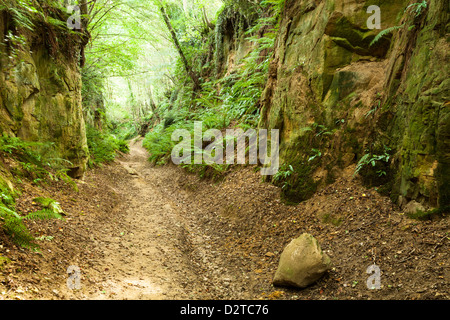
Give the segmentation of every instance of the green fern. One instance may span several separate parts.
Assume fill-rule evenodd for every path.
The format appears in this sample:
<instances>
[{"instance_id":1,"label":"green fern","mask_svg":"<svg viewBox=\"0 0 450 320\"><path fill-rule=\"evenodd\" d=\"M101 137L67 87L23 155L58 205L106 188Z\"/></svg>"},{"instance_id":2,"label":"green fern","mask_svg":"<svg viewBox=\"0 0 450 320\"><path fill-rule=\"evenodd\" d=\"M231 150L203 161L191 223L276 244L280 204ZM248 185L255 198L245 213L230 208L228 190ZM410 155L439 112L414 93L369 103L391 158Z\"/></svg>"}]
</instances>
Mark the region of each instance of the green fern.
<instances>
[{"instance_id":1,"label":"green fern","mask_svg":"<svg viewBox=\"0 0 450 320\"><path fill-rule=\"evenodd\" d=\"M425 10L427 8L428 4L426 0L421 1L423 2L419 2L411 4L404 10L405 14L409 10L407 9L414 8L410 11L415 14L414 15L415 18L419 17ZM394 31L404 27L406 25L404 24L400 25L391 27L381 31L373 40L370 44L370 48L372 46L376 43L384 36ZM414 26L410 26L410 28L412 27Z\"/></svg>"},{"instance_id":2,"label":"green fern","mask_svg":"<svg viewBox=\"0 0 450 320\"><path fill-rule=\"evenodd\" d=\"M369 46L371 47L372 46L376 43L383 37L388 34L393 32L394 31L404 27L404 24L401 25L397 26L394 26L383 30L377 34L377 35L372 41Z\"/></svg>"},{"instance_id":3,"label":"green fern","mask_svg":"<svg viewBox=\"0 0 450 320\"><path fill-rule=\"evenodd\" d=\"M423 2L414 3L408 6L405 10L406 13L409 8L416 8L411 11L415 12L415 16L416 18L420 16L425 9L426 9L428 5L426 0L421 1Z\"/></svg>"},{"instance_id":4,"label":"green fern","mask_svg":"<svg viewBox=\"0 0 450 320\"><path fill-rule=\"evenodd\" d=\"M28 229L23 222L23 218L16 218L11 216L7 216L4 220L3 227L4 231L9 235L14 242L22 247L27 248L34 249L38 249L38 245L34 243L34 238Z\"/></svg>"},{"instance_id":5,"label":"green fern","mask_svg":"<svg viewBox=\"0 0 450 320\"><path fill-rule=\"evenodd\" d=\"M374 167L375 167L377 162L383 162L388 163L391 157L389 153L392 149L384 145L384 153L380 155L374 155L370 153L366 153L358 162L353 176L355 176L360 172L362 168L370 164ZM383 175L387 175L385 171L380 170L376 172L380 177Z\"/></svg>"},{"instance_id":6,"label":"green fern","mask_svg":"<svg viewBox=\"0 0 450 320\"><path fill-rule=\"evenodd\" d=\"M32 21L30 16L26 11L25 9L21 8L9 7L8 9L16 26L19 27L23 27L31 31L33 31L35 27L34 23Z\"/></svg>"},{"instance_id":7,"label":"green fern","mask_svg":"<svg viewBox=\"0 0 450 320\"><path fill-rule=\"evenodd\" d=\"M63 219L62 215L64 213L58 202L48 198L38 198L34 200L44 206L44 209L29 214L25 216L21 216L15 211L5 206L0 203L0 221L2 221L2 228L11 238L18 245L26 248L35 249L39 249L38 245L34 243L35 239L30 232L24 223L25 220L38 220Z\"/></svg>"},{"instance_id":8,"label":"green fern","mask_svg":"<svg viewBox=\"0 0 450 320\"><path fill-rule=\"evenodd\" d=\"M65 214L61 207L59 203L54 200L50 198L44 198L40 197L33 200L35 202L39 203L43 208L44 206L44 210L51 211L53 215L54 213L54 218L61 219L61 214ZM36 217L40 219L43 219L39 217L39 213Z\"/></svg>"},{"instance_id":9,"label":"green fern","mask_svg":"<svg viewBox=\"0 0 450 320\"><path fill-rule=\"evenodd\" d=\"M0 218L6 219L8 217L17 218L15 219L19 219L23 218L14 211L0 204Z\"/></svg>"}]
</instances>

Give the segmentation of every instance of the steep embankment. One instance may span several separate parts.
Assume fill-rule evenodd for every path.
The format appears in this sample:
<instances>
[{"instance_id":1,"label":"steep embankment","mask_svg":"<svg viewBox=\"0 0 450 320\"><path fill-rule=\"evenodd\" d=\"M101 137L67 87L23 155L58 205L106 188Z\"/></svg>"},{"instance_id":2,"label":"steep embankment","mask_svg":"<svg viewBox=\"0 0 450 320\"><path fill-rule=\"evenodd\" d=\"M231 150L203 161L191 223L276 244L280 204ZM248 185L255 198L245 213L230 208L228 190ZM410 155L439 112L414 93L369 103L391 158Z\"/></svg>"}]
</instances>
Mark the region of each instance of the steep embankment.
<instances>
[{"instance_id":1,"label":"steep embankment","mask_svg":"<svg viewBox=\"0 0 450 320\"><path fill-rule=\"evenodd\" d=\"M292 189L284 195L293 200L302 200L311 195L317 187L334 181L341 176L344 169L362 159L360 172L366 183L377 185L396 202L402 206L413 200L431 207L448 206L450 202L449 184L450 150L449 58L448 29L449 24L448 3L443 0L432 0L425 3L414 1L334 1L286 0L273 61L270 68L268 82L261 101L262 106L260 127L281 129L281 156L284 163L292 165L298 174L291 178ZM371 44L379 30L369 30L366 22L371 14L366 12L368 6L373 4L380 6L382 30L397 26L375 43ZM373 167L370 163L370 159L376 159Z\"/></svg>"}]
</instances>

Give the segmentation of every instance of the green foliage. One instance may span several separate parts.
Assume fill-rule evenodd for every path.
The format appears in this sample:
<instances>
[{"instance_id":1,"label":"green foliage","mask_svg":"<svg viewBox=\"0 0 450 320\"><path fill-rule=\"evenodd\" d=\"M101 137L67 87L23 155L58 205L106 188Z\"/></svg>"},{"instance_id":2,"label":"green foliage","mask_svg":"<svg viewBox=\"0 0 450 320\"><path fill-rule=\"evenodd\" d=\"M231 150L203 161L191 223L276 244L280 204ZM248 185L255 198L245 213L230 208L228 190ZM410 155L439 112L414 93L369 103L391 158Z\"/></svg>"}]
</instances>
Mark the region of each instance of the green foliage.
<instances>
[{"instance_id":1,"label":"green foliage","mask_svg":"<svg viewBox=\"0 0 450 320\"><path fill-rule=\"evenodd\" d=\"M29 177L36 183L50 177L53 181L63 177L64 181L76 184L67 175L62 167L63 159L52 158L54 150L52 144L46 144L34 142L26 142L14 137L2 136L0 139L0 152L16 159L21 166L21 170L29 174ZM7 186L2 183L0 178L0 224L3 229L12 239L18 245L34 249L39 248L34 242L34 238L31 234L26 226L25 221L30 220L35 220L62 219L63 211L58 203L52 199L42 198L35 199L35 201L41 204L42 210L23 216L16 212L15 207L15 200L18 195L17 190L12 190ZM12 172L17 178L23 174L20 170Z\"/></svg>"},{"instance_id":2,"label":"green foliage","mask_svg":"<svg viewBox=\"0 0 450 320\"><path fill-rule=\"evenodd\" d=\"M118 139L115 135L108 133L99 131L91 126L87 126L86 134L87 136L88 145L91 157L89 161L89 166L92 167L96 165L100 165L104 163L108 163L113 161L116 158L118 150L123 153L128 153L129 149L128 142L122 139Z\"/></svg>"},{"instance_id":3,"label":"green foliage","mask_svg":"<svg viewBox=\"0 0 450 320\"><path fill-rule=\"evenodd\" d=\"M0 152L2 152L15 155L23 162L31 163L37 165L43 165L44 161L50 162L52 158L51 157L54 151L54 143L47 143L24 141L19 138L3 135L0 139Z\"/></svg>"},{"instance_id":4,"label":"green foliage","mask_svg":"<svg viewBox=\"0 0 450 320\"><path fill-rule=\"evenodd\" d=\"M48 172L50 179L54 181L58 181L61 180L72 187L75 192L77 192L79 191L78 186L74 180L67 174L68 169L59 169L61 170L57 170L56 173L52 174L53 173Z\"/></svg>"},{"instance_id":5,"label":"green foliage","mask_svg":"<svg viewBox=\"0 0 450 320\"><path fill-rule=\"evenodd\" d=\"M309 141L310 145L315 146L311 150L311 156L308 161L309 162L314 160L322 155L318 149L324 139L333 135L335 130L328 129L325 125L319 124L315 122L311 125L300 129L300 132L310 136Z\"/></svg>"},{"instance_id":6,"label":"green foliage","mask_svg":"<svg viewBox=\"0 0 450 320\"><path fill-rule=\"evenodd\" d=\"M369 117L371 115L375 114L380 107L381 105L381 101L379 100L375 106L365 114L365 118Z\"/></svg>"},{"instance_id":7,"label":"green foliage","mask_svg":"<svg viewBox=\"0 0 450 320\"><path fill-rule=\"evenodd\" d=\"M150 155L149 160L152 164L161 165L166 164L170 159L172 150L175 145L171 138L173 131L180 127L177 125L171 125L167 127L163 123L157 126L151 131L147 134L143 142L143 146L147 149Z\"/></svg>"},{"instance_id":8,"label":"green foliage","mask_svg":"<svg viewBox=\"0 0 450 320\"><path fill-rule=\"evenodd\" d=\"M21 139L4 135L0 139L0 152L16 160L20 167L16 168L11 171L18 181L21 176L28 174L30 179L36 184L49 178L55 182L60 179L75 186L76 189L76 184L66 173L67 169L63 166L70 162L63 159L55 158L53 155L55 150L53 144L21 141ZM29 248L36 249L39 247L34 242L34 238L26 226L26 221L37 220L62 219L63 211L59 203L50 198L37 198L33 200L40 204L42 209L24 216L15 211L15 200L19 194L18 191L7 186L0 177L0 224L3 230L7 233L16 244Z\"/></svg>"},{"instance_id":9,"label":"green foliage","mask_svg":"<svg viewBox=\"0 0 450 320\"><path fill-rule=\"evenodd\" d=\"M291 165L283 164L279 169L279 170L272 178L272 182L276 185L281 186L283 190L288 188L292 186L288 180L292 175L295 172L293 167Z\"/></svg>"},{"instance_id":10,"label":"green foliage","mask_svg":"<svg viewBox=\"0 0 450 320\"><path fill-rule=\"evenodd\" d=\"M216 70L217 80L204 83L202 87L201 98L196 100L202 107L214 109L217 105L222 105L222 109L230 121L234 120L256 127L259 117L258 103L266 82L270 60L271 52L274 46L278 27L277 20L285 1L262 1L260 9L265 8L269 11L275 11L265 17L252 21L248 18L243 17L235 7L249 4L240 2L228 2L220 13L215 31L216 39L215 61L217 68L221 68L223 57L223 34L231 32L225 28L228 28L229 21L236 25L233 37L237 39L244 37L254 45L254 49L241 62L241 66L236 72L224 77L220 78L221 71ZM243 29L244 25L253 25L247 30ZM261 33L261 29L266 31Z\"/></svg>"},{"instance_id":11,"label":"green foliage","mask_svg":"<svg viewBox=\"0 0 450 320\"><path fill-rule=\"evenodd\" d=\"M445 207L428 210L426 211L418 210L414 213L409 213L408 216L409 218L417 220L430 220L434 218L432 217L443 217L445 213L449 214L450 212L450 206L445 206Z\"/></svg>"},{"instance_id":12,"label":"green foliage","mask_svg":"<svg viewBox=\"0 0 450 320\"><path fill-rule=\"evenodd\" d=\"M404 24L400 25L391 27L383 30L379 32L371 42L369 46L371 47L372 46L377 43L380 39L396 30L400 29L404 27Z\"/></svg>"},{"instance_id":13,"label":"green foliage","mask_svg":"<svg viewBox=\"0 0 450 320\"><path fill-rule=\"evenodd\" d=\"M354 176L358 174L361 170L363 168L369 165L373 167L375 167L376 166L378 162L382 162L389 163L390 158L390 154L388 153L392 150L388 147L384 146L384 153L380 155L376 155L369 153L367 153L362 157L361 158L357 164L354 174ZM380 177L386 175L386 171L382 170L378 170L376 174Z\"/></svg>"},{"instance_id":14,"label":"green foliage","mask_svg":"<svg viewBox=\"0 0 450 320\"><path fill-rule=\"evenodd\" d=\"M283 180L274 184L282 187L281 198L286 201L287 204L295 204L303 201L311 197L317 189L318 183L312 179L312 168L307 161L298 160L287 167L284 163L280 168L282 174Z\"/></svg>"},{"instance_id":15,"label":"green foliage","mask_svg":"<svg viewBox=\"0 0 450 320\"><path fill-rule=\"evenodd\" d=\"M161 104L155 112L161 117L161 122L148 133L144 140L144 146L150 153L150 162L159 165L169 162L172 150L175 144L170 138L174 130L180 128L187 129L193 138L193 121L202 121L204 130L213 128L221 130L236 125L247 129L256 127L259 119L259 112L258 103L266 82L272 51L274 47L280 15L284 6L284 1L277 0L254 3L247 1L226 1L222 9L218 12L214 30L206 34L197 34L189 39L185 38L182 45L189 62L198 62L193 64L197 72L204 77L200 91L194 94L188 87L189 80L179 60L175 72L176 77L182 87L171 90L166 96L171 99ZM254 48L240 63L240 67L235 72L223 77L221 68L224 56L224 35L232 36L234 40L245 38L252 43ZM203 164L184 164L183 167L190 172L194 172L203 177L210 176L221 176L228 171L229 165ZM177 30L183 30L187 27L186 22L179 22L180 16L176 9L171 16L173 24ZM194 150L191 140L192 152L197 153L205 152L202 150ZM217 68L210 66L213 60ZM214 55L210 49L215 48ZM174 100L172 92L177 96ZM259 18L257 12L262 13ZM204 69L205 63L209 65Z\"/></svg>"},{"instance_id":16,"label":"green foliage","mask_svg":"<svg viewBox=\"0 0 450 320\"><path fill-rule=\"evenodd\" d=\"M315 159L320 157L322 156L322 152L320 150L313 148L311 150L312 155L309 157L308 162L314 161Z\"/></svg>"},{"instance_id":17,"label":"green foliage","mask_svg":"<svg viewBox=\"0 0 450 320\"><path fill-rule=\"evenodd\" d=\"M5 135L0 138L0 153L4 153L16 159L20 165L20 169L16 168L14 173L18 176L26 175L33 180L39 181L48 176L53 180L61 178L68 183L73 183L65 172L72 166L71 162L56 156L57 152L54 143L45 142L47 143L38 142L24 141L16 137L10 137Z\"/></svg>"},{"instance_id":18,"label":"green foliage","mask_svg":"<svg viewBox=\"0 0 450 320\"><path fill-rule=\"evenodd\" d=\"M428 4L426 0L421 1L423 2L419 2L411 4L405 9L405 12L413 13L413 18L417 18L421 16L428 6ZM377 43L380 39L393 32L404 27L405 25L406 24L402 24L402 25L390 27L379 32L376 37L372 40L369 46L371 47L372 46Z\"/></svg>"},{"instance_id":19,"label":"green foliage","mask_svg":"<svg viewBox=\"0 0 450 320\"><path fill-rule=\"evenodd\" d=\"M75 191L79 191L77 185L66 173L72 165L70 161L54 156L57 152L53 143L47 143L24 141L16 137L10 137L5 135L0 138L0 152L14 158L21 166L12 169L12 172L17 178L26 176L36 184L48 178L53 181L57 181L61 180L73 187ZM6 189L0 186L0 191L2 191L2 198L7 197Z\"/></svg>"},{"instance_id":20,"label":"green foliage","mask_svg":"<svg viewBox=\"0 0 450 320\"><path fill-rule=\"evenodd\" d=\"M39 198L35 198L33 201L38 203L42 205L45 209L48 209L53 212L57 214L62 214L64 213L60 206L60 204L54 200L50 198L46 198L40 197Z\"/></svg>"},{"instance_id":21,"label":"green foliage","mask_svg":"<svg viewBox=\"0 0 450 320\"><path fill-rule=\"evenodd\" d=\"M423 2L414 3L409 5L405 10L405 12L411 9L411 12L415 14L414 15L416 18L420 16L426 9L428 6L428 4L426 0L421 1Z\"/></svg>"},{"instance_id":22,"label":"green foliage","mask_svg":"<svg viewBox=\"0 0 450 320\"><path fill-rule=\"evenodd\" d=\"M138 136L140 127L133 121L125 120L121 122L117 122L111 121L110 125L111 133L118 139L122 141L128 141ZM141 119L143 123L150 121L150 119L148 118L143 118L145 119ZM123 150L122 151L122 152L127 153L127 149Z\"/></svg>"},{"instance_id":23,"label":"green foliage","mask_svg":"<svg viewBox=\"0 0 450 320\"><path fill-rule=\"evenodd\" d=\"M154 128L147 134L143 142L143 146L147 149L150 155L149 160L153 165L162 165L166 164L171 160L172 150L178 142L172 141L172 135L175 130L180 129L188 130L191 138L190 143L191 149L185 151L192 153L192 155L202 153L203 154L205 150L197 150L194 146L194 121L199 120L203 121L203 132L211 128L220 129L224 128L229 125L220 114L220 112L215 113L210 110L205 110L205 113L197 114L187 121L185 120L182 121L178 118L180 114L171 113L170 116L173 121L169 126L165 126L163 122ZM202 179L207 177L215 179L223 176L227 171L230 166L225 164L221 165L213 163L209 164L203 162L200 164L194 164L192 156L192 163L187 163L180 165L189 172L198 174Z\"/></svg>"},{"instance_id":24,"label":"green foliage","mask_svg":"<svg viewBox=\"0 0 450 320\"><path fill-rule=\"evenodd\" d=\"M31 33L38 33L52 57L58 59L63 56L67 60L73 61L77 56L77 51L80 46L80 39L83 35L66 27L69 16L66 9L61 1L43 0L44 1L24 0L0 0L0 10L5 10L12 23L7 31L6 42L10 49L10 54L9 58L13 59L17 58L19 52L26 49L24 39Z\"/></svg>"},{"instance_id":25,"label":"green foliage","mask_svg":"<svg viewBox=\"0 0 450 320\"><path fill-rule=\"evenodd\" d=\"M12 1L2 0L0 3L0 10L8 10L8 11L12 17L13 22L15 27L28 29L29 31L33 31L35 27L32 14L38 11L36 9L33 5L32 7L31 1L21 1L23 0L16 1Z\"/></svg>"}]
</instances>

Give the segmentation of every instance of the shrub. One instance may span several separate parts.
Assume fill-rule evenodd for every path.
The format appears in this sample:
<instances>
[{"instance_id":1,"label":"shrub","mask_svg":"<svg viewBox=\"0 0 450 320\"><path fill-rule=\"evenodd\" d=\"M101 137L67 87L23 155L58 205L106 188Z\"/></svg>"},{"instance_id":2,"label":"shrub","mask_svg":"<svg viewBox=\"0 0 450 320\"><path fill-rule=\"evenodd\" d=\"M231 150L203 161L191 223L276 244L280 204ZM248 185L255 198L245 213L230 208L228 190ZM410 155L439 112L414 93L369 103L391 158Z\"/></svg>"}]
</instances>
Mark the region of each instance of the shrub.
<instances>
[{"instance_id":1,"label":"shrub","mask_svg":"<svg viewBox=\"0 0 450 320\"><path fill-rule=\"evenodd\" d=\"M111 162L116 158L118 150L123 153L128 153L129 149L128 142L122 139L118 139L115 135L105 132L101 132L90 126L88 126L86 131L87 139L91 157L89 161L89 166L91 167L105 163Z\"/></svg>"}]
</instances>

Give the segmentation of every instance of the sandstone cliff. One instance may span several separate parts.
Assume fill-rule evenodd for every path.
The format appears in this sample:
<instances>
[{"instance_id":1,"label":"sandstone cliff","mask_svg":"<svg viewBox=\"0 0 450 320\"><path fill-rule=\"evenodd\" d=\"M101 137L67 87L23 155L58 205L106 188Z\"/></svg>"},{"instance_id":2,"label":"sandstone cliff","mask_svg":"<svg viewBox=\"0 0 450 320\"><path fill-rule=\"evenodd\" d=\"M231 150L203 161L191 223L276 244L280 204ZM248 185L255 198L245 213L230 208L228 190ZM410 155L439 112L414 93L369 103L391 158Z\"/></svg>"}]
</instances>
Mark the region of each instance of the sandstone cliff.
<instances>
[{"instance_id":1,"label":"sandstone cliff","mask_svg":"<svg viewBox=\"0 0 450 320\"><path fill-rule=\"evenodd\" d=\"M19 8L3 7L0 14L0 131L5 134L19 137L28 141L38 141L53 142L59 157L69 160L72 164L71 169L71 176L80 177L85 170L88 157L88 153L81 101L81 79L79 65L79 53L82 47L82 36L63 27L68 16L63 10L51 7L43 9L42 15L37 13L22 17Z\"/></svg>"},{"instance_id":2,"label":"sandstone cliff","mask_svg":"<svg viewBox=\"0 0 450 320\"><path fill-rule=\"evenodd\" d=\"M281 129L281 162L293 165L299 173L294 177L295 188L285 196L294 200L302 200L313 192L318 186L332 181L361 159L364 155L383 156L385 161L376 161L374 167L367 165L359 172L367 183L379 186L402 206L412 199L433 207L449 205L450 119L448 56L449 8L446 0L432 0L425 3L416 1L300 0L287 0L282 19L273 61L270 68L269 79L262 98L261 127ZM371 5L378 5L381 10L381 29L393 28L371 46L372 41L381 30L370 30L366 22L371 15L366 9Z\"/></svg>"}]
</instances>

